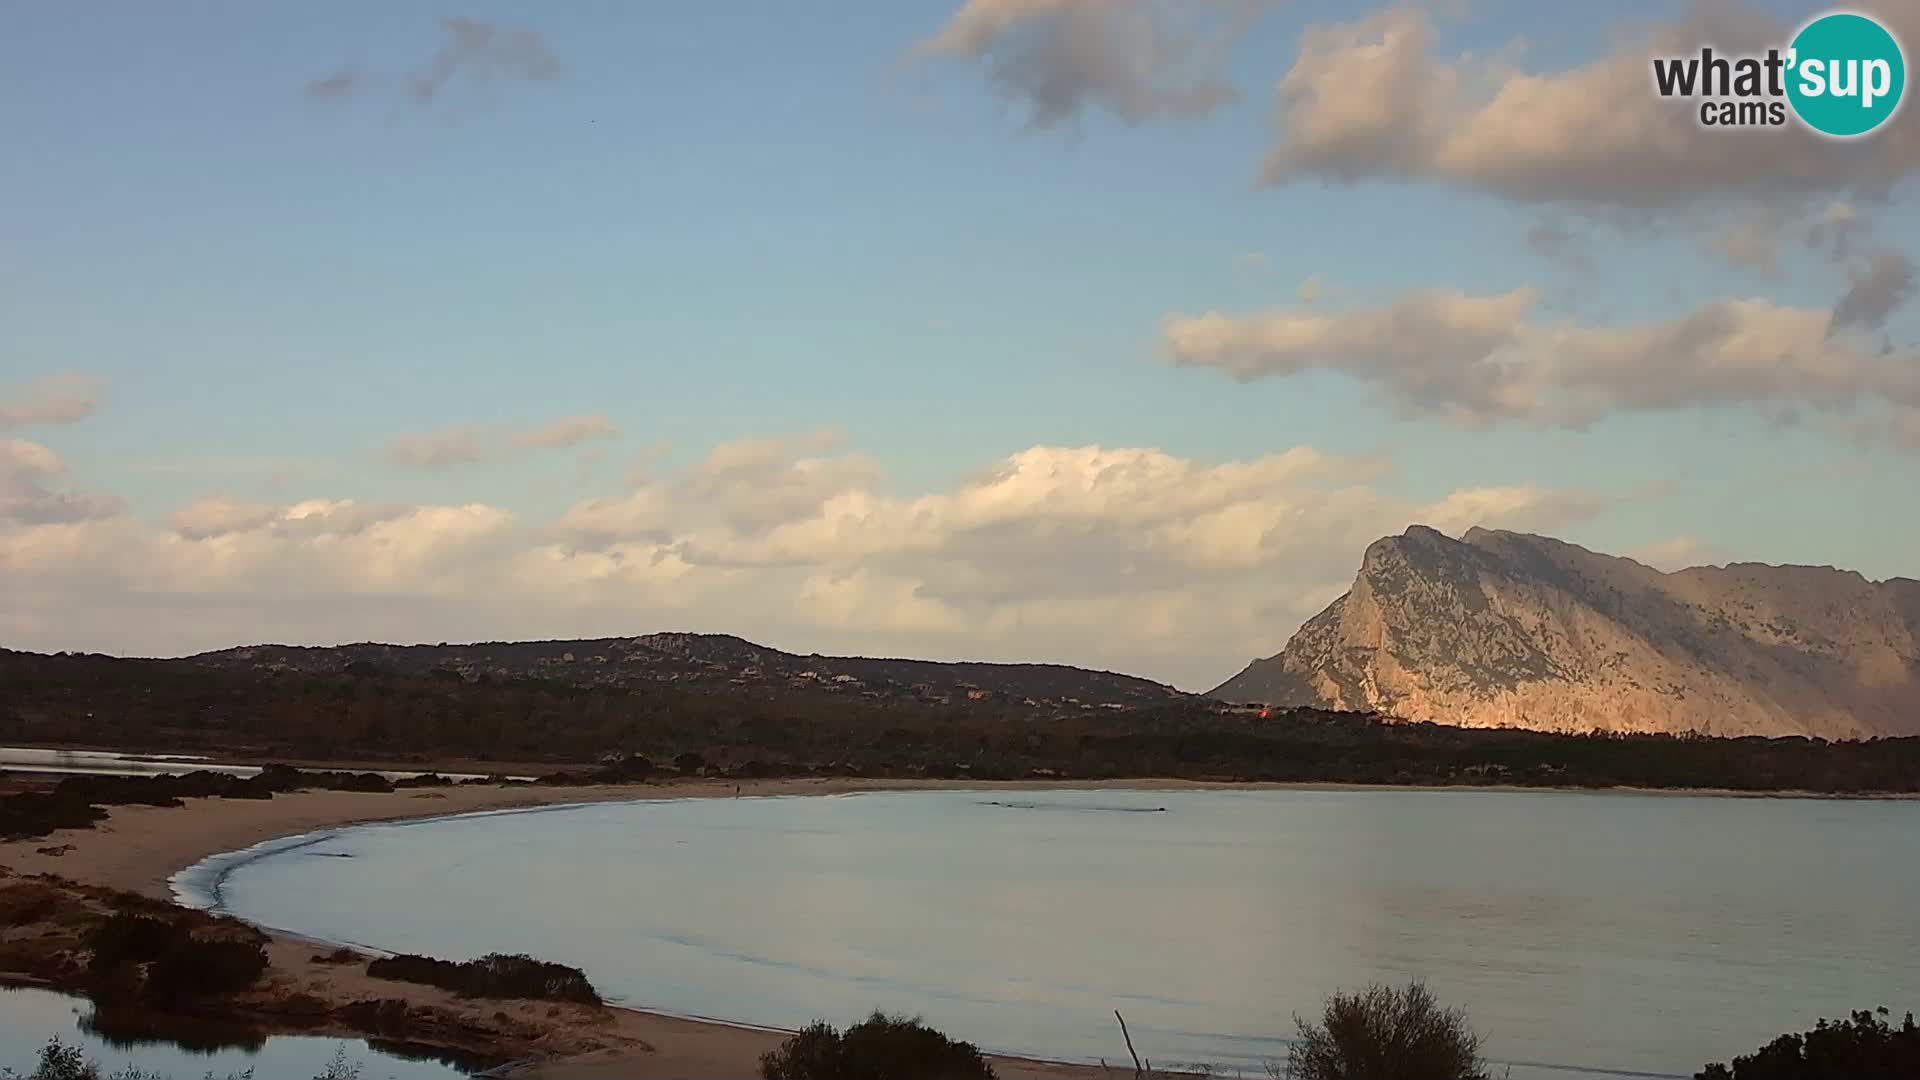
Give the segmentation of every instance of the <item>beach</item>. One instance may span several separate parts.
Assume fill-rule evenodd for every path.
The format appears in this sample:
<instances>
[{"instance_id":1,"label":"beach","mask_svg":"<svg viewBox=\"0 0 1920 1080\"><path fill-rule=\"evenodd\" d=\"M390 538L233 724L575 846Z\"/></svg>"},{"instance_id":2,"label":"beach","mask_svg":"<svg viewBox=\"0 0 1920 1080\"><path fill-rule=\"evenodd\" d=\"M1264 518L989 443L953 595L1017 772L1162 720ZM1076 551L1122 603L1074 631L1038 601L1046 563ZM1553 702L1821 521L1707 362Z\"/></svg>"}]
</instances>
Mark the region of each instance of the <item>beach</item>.
<instances>
[{"instance_id":1,"label":"beach","mask_svg":"<svg viewBox=\"0 0 1920 1080\"><path fill-rule=\"evenodd\" d=\"M1518 797L1556 793L1556 789L1506 787L1369 789L1341 784L1247 784L1168 780L1060 780L994 781L840 778L793 778L737 781L676 778L659 782L593 786L475 785L401 789L385 793L312 790L278 794L270 800L194 798L180 807L112 806L108 818L92 830L63 830L39 839L0 842L0 869L21 876L48 874L86 886L125 891L171 901L173 876L209 856L246 849L262 842L356 824L593 803L844 794L881 791L1026 790L1439 790ZM260 990L235 1003L235 1009L271 1023L276 1013L292 1016L288 1001L318 1002L339 1015L341 1009L366 1000L400 1001L417 1012L413 1023L425 1040L529 1060L515 1075L556 1080L629 1077L750 1078L758 1075L758 1058L785 1038L780 1031L624 1008L465 1000L428 987L371 979L360 964L324 963L325 946L290 934L270 934L271 972ZM1100 1068L997 1057L999 1075L1017 1080L1105 1077ZM1607 789L1590 795L1737 796L1747 792ZM784 1027L824 1019L844 1026L859 1016L795 1016L777 1020ZM952 1031L955 1037L990 1043L992 1031ZM1770 799L1793 796L1789 793L1752 793Z\"/></svg>"},{"instance_id":2,"label":"beach","mask_svg":"<svg viewBox=\"0 0 1920 1080\"><path fill-rule=\"evenodd\" d=\"M118 806L93 830L63 830L45 838L0 842L0 865L19 875L51 874L79 883L171 900L170 878L207 856L242 849L267 840L355 824L591 802L758 796L828 795L875 790L1058 787L1059 783L998 784L841 779L782 779L757 781L675 781L670 783L571 787L474 785L384 793L307 791L280 794L269 800L190 799L181 807ZM750 1080L758 1075L758 1057L783 1041L785 1033L616 1007L601 1010L532 1002L467 1002L431 988L371 979L362 966L324 963L316 943L289 935L269 934L274 990L336 1002L367 998L400 999L448 1017L518 1031L510 1046L532 1046L534 1062L513 1074L531 1080ZM1009 1080L1093 1080L1106 1074L1099 1068L996 1057L995 1070ZM851 1023L856 1017L833 1017L835 1024ZM795 1016L795 1026L816 1019Z\"/></svg>"}]
</instances>

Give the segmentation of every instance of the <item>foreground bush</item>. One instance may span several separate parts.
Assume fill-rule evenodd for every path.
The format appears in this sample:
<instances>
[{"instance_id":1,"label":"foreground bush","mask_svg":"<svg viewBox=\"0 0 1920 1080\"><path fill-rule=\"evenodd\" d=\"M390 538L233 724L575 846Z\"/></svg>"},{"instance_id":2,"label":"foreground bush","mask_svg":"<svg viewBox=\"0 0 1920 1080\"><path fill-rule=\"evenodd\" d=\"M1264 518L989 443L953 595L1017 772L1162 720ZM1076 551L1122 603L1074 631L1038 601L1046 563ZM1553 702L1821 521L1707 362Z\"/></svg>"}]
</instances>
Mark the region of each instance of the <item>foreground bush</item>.
<instances>
[{"instance_id":1,"label":"foreground bush","mask_svg":"<svg viewBox=\"0 0 1920 1080\"><path fill-rule=\"evenodd\" d=\"M957 1041L916 1021L876 1014L842 1033L820 1021L788 1039L779 1049L762 1056L761 1075L767 1080L994 1080L995 1073L974 1044Z\"/></svg>"},{"instance_id":2,"label":"foreground bush","mask_svg":"<svg viewBox=\"0 0 1920 1080\"><path fill-rule=\"evenodd\" d=\"M1886 1008L1875 1011L1857 1011L1846 1021L1819 1020L1811 1032L1783 1035L1751 1055L1736 1057L1730 1069L1726 1064L1711 1064L1696 1075L1696 1080L1901 1080L1920 1076L1920 1033L1910 1012L1898 1029L1889 1025Z\"/></svg>"},{"instance_id":3,"label":"foreground bush","mask_svg":"<svg viewBox=\"0 0 1920 1080\"><path fill-rule=\"evenodd\" d=\"M230 940L205 940L189 935L170 946L148 969L145 994L149 1001L159 1004L176 1004L196 997L236 992L250 987L266 970L269 962L263 945L253 942Z\"/></svg>"},{"instance_id":4,"label":"foreground bush","mask_svg":"<svg viewBox=\"0 0 1920 1080\"><path fill-rule=\"evenodd\" d=\"M104 974L125 964L150 962L159 958L181 933L168 921L118 910L86 934L85 943L90 950L89 969L96 974Z\"/></svg>"},{"instance_id":5,"label":"foreground bush","mask_svg":"<svg viewBox=\"0 0 1920 1080\"><path fill-rule=\"evenodd\" d=\"M1463 1010L1441 1008L1423 984L1414 981L1402 989L1376 984L1356 993L1336 993L1328 1000L1318 1025L1296 1017L1298 1036L1282 1076L1295 1080L1487 1080L1488 1074L1479 1053L1480 1039L1467 1023Z\"/></svg>"},{"instance_id":6,"label":"foreground bush","mask_svg":"<svg viewBox=\"0 0 1920 1080\"><path fill-rule=\"evenodd\" d=\"M582 970L517 954L490 954L478 959L457 963L414 955L402 955L370 961L367 974L376 978L434 986L468 998L525 999L600 1005L601 998Z\"/></svg>"},{"instance_id":7,"label":"foreground bush","mask_svg":"<svg viewBox=\"0 0 1920 1080\"><path fill-rule=\"evenodd\" d=\"M200 936L179 922L118 911L90 931L85 940L90 952L89 971L97 976L108 976L136 965L146 964L142 994L151 1004L176 1005L200 996L235 992L250 987L269 966L263 942L256 933L246 932L243 937Z\"/></svg>"}]
</instances>

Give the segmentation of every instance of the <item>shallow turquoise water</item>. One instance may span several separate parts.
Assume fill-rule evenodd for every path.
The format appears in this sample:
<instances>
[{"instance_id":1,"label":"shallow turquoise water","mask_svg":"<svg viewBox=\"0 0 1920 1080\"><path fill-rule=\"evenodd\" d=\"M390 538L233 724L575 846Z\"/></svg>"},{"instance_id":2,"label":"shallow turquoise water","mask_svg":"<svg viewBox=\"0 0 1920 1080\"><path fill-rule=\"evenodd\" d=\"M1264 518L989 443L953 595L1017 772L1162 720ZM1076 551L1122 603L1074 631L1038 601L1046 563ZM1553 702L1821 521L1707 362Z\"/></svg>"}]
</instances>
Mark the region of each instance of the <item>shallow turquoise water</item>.
<instances>
[{"instance_id":1,"label":"shallow turquoise water","mask_svg":"<svg viewBox=\"0 0 1920 1080\"><path fill-rule=\"evenodd\" d=\"M818 1016L843 1023L875 1008L912 1014L992 1049L1074 1060L1125 1057L1111 1012L1122 1010L1143 1053L1161 1062L1213 1062L1252 1070L1284 1053L1294 1013L1312 1014L1327 992L1377 979L1425 978L1443 1001L1467 1006L1491 1053L1519 1078L1564 1079L1582 1070L1679 1076L1857 1007L1920 1005L1920 803L1468 791L927 792L592 805L346 829L211 864L182 883L253 921L331 940L451 957L517 950L584 967L604 992L635 1006L789 1028Z\"/></svg>"}]
</instances>

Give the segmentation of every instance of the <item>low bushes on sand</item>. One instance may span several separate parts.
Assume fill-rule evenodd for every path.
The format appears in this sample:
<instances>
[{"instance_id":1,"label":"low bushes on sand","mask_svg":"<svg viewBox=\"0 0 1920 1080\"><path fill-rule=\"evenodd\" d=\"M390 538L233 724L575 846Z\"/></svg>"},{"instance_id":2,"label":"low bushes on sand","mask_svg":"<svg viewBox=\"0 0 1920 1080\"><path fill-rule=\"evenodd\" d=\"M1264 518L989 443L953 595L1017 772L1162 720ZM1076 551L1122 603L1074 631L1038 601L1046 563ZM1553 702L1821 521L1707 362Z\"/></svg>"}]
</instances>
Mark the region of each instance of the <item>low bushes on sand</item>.
<instances>
[{"instance_id":1,"label":"low bushes on sand","mask_svg":"<svg viewBox=\"0 0 1920 1080\"><path fill-rule=\"evenodd\" d=\"M975 1045L951 1038L917 1021L875 1013L868 1019L841 1032L824 1022L817 1022L785 1041L780 1048L763 1056L760 1067L763 1080L897 1080L908 1076L920 1080L995 1080L994 1070Z\"/></svg>"},{"instance_id":2,"label":"low bushes on sand","mask_svg":"<svg viewBox=\"0 0 1920 1080\"><path fill-rule=\"evenodd\" d=\"M60 890L44 883L26 881L7 884L0 888L0 927L22 926L40 922L58 913L62 907L63 895Z\"/></svg>"},{"instance_id":3,"label":"low bushes on sand","mask_svg":"<svg viewBox=\"0 0 1920 1080\"><path fill-rule=\"evenodd\" d=\"M268 962L264 947L257 943L235 940L211 940L189 936L177 941L148 967L145 996L155 1004L168 1004L208 995L236 992L250 987L266 970Z\"/></svg>"},{"instance_id":4,"label":"low bushes on sand","mask_svg":"<svg viewBox=\"0 0 1920 1080\"><path fill-rule=\"evenodd\" d=\"M84 940L90 952L89 973L100 979L124 979L132 966L145 965L140 994L148 1003L173 1006L198 997L241 991L254 984L269 966L263 941L257 933L237 925L225 934L219 929L197 932L180 919L171 920L117 910L89 932Z\"/></svg>"},{"instance_id":5,"label":"low bushes on sand","mask_svg":"<svg viewBox=\"0 0 1920 1080\"><path fill-rule=\"evenodd\" d=\"M117 910L87 934L86 943L90 951L89 969L97 974L108 972L124 964L149 962L157 959L179 938L185 936L171 921Z\"/></svg>"},{"instance_id":6,"label":"low bushes on sand","mask_svg":"<svg viewBox=\"0 0 1920 1080\"><path fill-rule=\"evenodd\" d=\"M406 954L370 961L367 974L376 978L434 986L468 998L519 999L599 1004L602 1000L582 970L517 954L493 954L458 963L415 955Z\"/></svg>"},{"instance_id":7,"label":"low bushes on sand","mask_svg":"<svg viewBox=\"0 0 1920 1080\"><path fill-rule=\"evenodd\" d=\"M368 792L392 792L395 784L377 773L305 772L282 765L270 765L251 778L242 778L206 769L184 774L137 777L125 776L83 775L64 778L49 792L29 792L0 797L0 839L38 838L60 829L86 829L108 816L104 806L127 805L178 807L188 798L271 799L276 793L310 789Z\"/></svg>"},{"instance_id":8,"label":"low bushes on sand","mask_svg":"<svg viewBox=\"0 0 1920 1080\"><path fill-rule=\"evenodd\" d=\"M1752 1054L1734 1058L1732 1065L1712 1064L1696 1074L1696 1080L1875 1080L1920 1077L1920 1030L1910 1012L1898 1028L1890 1024L1886 1008L1854 1012L1849 1019L1836 1021L1821 1019L1813 1030L1800 1034L1784 1034Z\"/></svg>"},{"instance_id":9,"label":"low bushes on sand","mask_svg":"<svg viewBox=\"0 0 1920 1080\"><path fill-rule=\"evenodd\" d=\"M107 811L87 803L55 795L29 792L0 797L0 839L21 839L42 837L58 829L86 829L107 816Z\"/></svg>"}]
</instances>

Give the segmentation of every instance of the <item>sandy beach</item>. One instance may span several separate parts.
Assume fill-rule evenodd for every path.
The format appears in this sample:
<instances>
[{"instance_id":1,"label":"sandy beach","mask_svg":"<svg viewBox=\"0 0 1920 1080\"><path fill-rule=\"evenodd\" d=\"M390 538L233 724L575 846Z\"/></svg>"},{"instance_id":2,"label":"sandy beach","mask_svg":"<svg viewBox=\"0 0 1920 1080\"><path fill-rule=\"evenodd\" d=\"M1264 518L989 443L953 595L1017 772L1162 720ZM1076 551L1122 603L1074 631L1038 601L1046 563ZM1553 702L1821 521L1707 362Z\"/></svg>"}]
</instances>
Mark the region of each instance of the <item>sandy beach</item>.
<instances>
[{"instance_id":1,"label":"sandy beach","mask_svg":"<svg viewBox=\"0 0 1920 1080\"><path fill-rule=\"evenodd\" d=\"M547 805L754 795L820 795L861 791L922 789L1194 786L1175 782L1144 784L974 783L943 781L788 779L743 782L692 781L642 785L567 787L459 787L375 793L308 791L276 795L272 800L191 799L179 808L114 806L110 817L93 830L65 830L41 839L0 842L0 864L19 875L50 874L80 882L170 900L169 878L209 855L236 850L267 840L344 825ZM551 1049L544 1059L514 1074L533 1080L751 1080L758 1075L758 1057L782 1041L782 1033L619 1008L600 1010L532 1003L484 1002L489 1019L553 1033L536 1041ZM330 999L396 998L457 1013L478 1008L429 988L370 979L361 967L318 963L313 942L275 934L269 946L274 975L286 989ZM997 1057L996 1070L1009 1080L1094 1080L1107 1075L1101 1069ZM794 1017L796 1026L814 1018Z\"/></svg>"}]
</instances>

